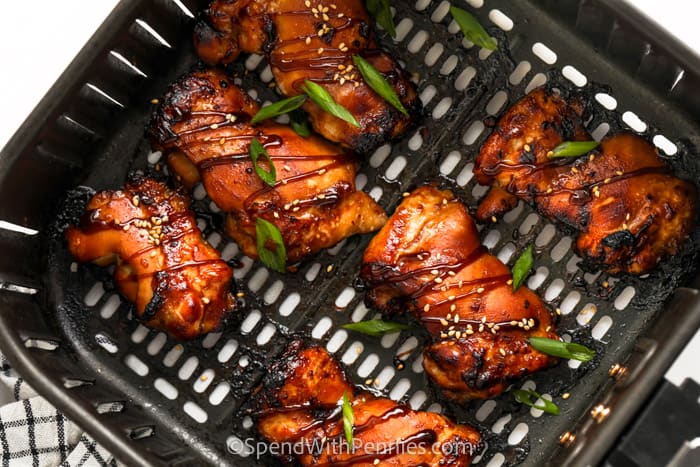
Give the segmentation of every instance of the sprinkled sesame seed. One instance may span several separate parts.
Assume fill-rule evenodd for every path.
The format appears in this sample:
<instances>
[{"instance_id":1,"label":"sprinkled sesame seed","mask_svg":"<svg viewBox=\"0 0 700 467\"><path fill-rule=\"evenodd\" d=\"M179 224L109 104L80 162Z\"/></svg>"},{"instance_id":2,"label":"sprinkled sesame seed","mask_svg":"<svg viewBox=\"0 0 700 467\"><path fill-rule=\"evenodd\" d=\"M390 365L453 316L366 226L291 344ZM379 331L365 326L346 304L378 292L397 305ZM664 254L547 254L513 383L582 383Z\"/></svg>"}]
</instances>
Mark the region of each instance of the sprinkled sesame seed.
<instances>
[{"instance_id":1,"label":"sprinkled sesame seed","mask_svg":"<svg viewBox=\"0 0 700 467\"><path fill-rule=\"evenodd\" d=\"M443 280L439 277L438 277L434 279L434 282L438 283L438 284L443 282Z\"/></svg>"},{"instance_id":2,"label":"sprinkled sesame seed","mask_svg":"<svg viewBox=\"0 0 700 467\"><path fill-rule=\"evenodd\" d=\"M484 328L484 325L482 324L480 324L478 330L479 332L483 332Z\"/></svg>"},{"instance_id":3,"label":"sprinkled sesame seed","mask_svg":"<svg viewBox=\"0 0 700 467\"><path fill-rule=\"evenodd\" d=\"M510 321L510 325L512 326L516 326L518 323L517 321L513 320L514 321Z\"/></svg>"},{"instance_id":4,"label":"sprinkled sesame seed","mask_svg":"<svg viewBox=\"0 0 700 467\"><path fill-rule=\"evenodd\" d=\"M448 332L448 336L454 336L456 332L455 330L451 330Z\"/></svg>"},{"instance_id":5,"label":"sprinkled sesame seed","mask_svg":"<svg viewBox=\"0 0 700 467\"><path fill-rule=\"evenodd\" d=\"M483 293L485 289L483 288L485 287L480 287L475 291L478 293Z\"/></svg>"},{"instance_id":6,"label":"sprinkled sesame seed","mask_svg":"<svg viewBox=\"0 0 700 467\"><path fill-rule=\"evenodd\" d=\"M511 279L509 279L506 283L507 285L511 285L513 284L513 280Z\"/></svg>"},{"instance_id":7,"label":"sprinkled sesame seed","mask_svg":"<svg viewBox=\"0 0 700 467\"><path fill-rule=\"evenodd\" d=\"M456 331L458 332L455 332L455 338L460 339L462 337L462 333L460 331Z\"/></svg>"},{"instance_id":8,"label":"sprinkled sesame seed","mask_svg":"<svg viewBox=\"0 0 700 467\"><path fill-rule=\"evenodd\" d=\"M598 199L600 196L600 191L595 191L595 195Z\"/></svg>"},{"instance_id":9,"label":"sprinkled sesame seed","mask_svg":"<svg viewBox=\"0 0 700 467\"><path fill-rule=\"evenodd\" d=\"M610 183L611 179L612 178L606 178L604 181L605 184Z\"/></svg>"},{"instance_id":10,"label":"sprinkled sesame seed","mask_svg":"<svg viewBox=\"0 0 700 467\"><path fill-rule=\"evenodd\" d=\"M617 176L622 176L623 174L623 172L619 170L615 172Z\"/></svg>"},{"instance_id":11,"label":"sprinkled sesame seed","mask_svg":"<svg viewBox=\"0 0 700 467\"><path fill-rule=\"evenodd\" d=\"M442 318L441 317L440 322L443 326L447 326L448 325L448 321L446 319Z\"/></svg>"},{"instance_id":12,"label":"sprinkled sesame seed","mask_svg":"<svg viewBox=\"0 0 700 467\"><path fill-rule=\"evenodd\" d=\"M456 298L455 297L454 295L450 295L449 297L448 295L448 300L451 301L452 301Z\"/></svg>"},{"instance_id":13,"label":"sprinkled sesame seed","mask_svg":"<svg viewBox=\"0 0 700 467\"><path fill-rule=\"evenodd\" d=\"M324 200L326 196L324 195L326 194L320 194L316 197L319 198L317 199Z\"/></svg>"},{"instance_id":14,"label":"sprinkled sesame seed","mask_svg":"<svg viewBox=\"0 0 700 467\"><path fill-rule=\"evenodd\" d=\"M455 311L456 309L456 305L454 304L452 304L450 308L450 311Z\"/></svg>"},{"instance_id":15,"label":"sprinkled sesame seed","mask_svg":"<svg viewBox=\"0 0 700 467\"><path fill-rule=\"evenodd\" d=\"M567 393L562 394L562 399L566 400L566 399L570 398L571 394L567 392Z\"/></svg>"},{"instance_id":16,"label":"sprinkled sesame seed","mask_svg":"<svg viewBox=\"0 0 700 467\"><path fill-rule=\"evenodd\" d=\"M557 315L561 315L561 310L560 308L556 308L555 312L556 312Z\"/></svg>"},{"instance_id":17,"label":"sprinkled sesame seed","mask_svg":"<svg viewBox=\"0 0 700 467\"><path fill-rule=\"evenodd\" d=\"M445 205L449 204L448 203L448 202L444 197L442 200L442 204Z\"/></svg>"},{"instance_id":18,"label":"sprinkled sesame seed","mask_svg":"<svg viewBox=\"0 0 700 467\"><path fill-rule=\"evenodd\" d=\"M308 36L305 40L306 45L309 45L311 42L311 38L309 37Z\"/></svg>"},{"instance_id":19,"label":"sprinkled sesame seed","mask_svg":"<svg viewBox=\"0 0 700 467\"><path fill-rule=\"evenodd\" d=\"M549 194L553 192L553 188L551 187L549 187L546 191L547 194Z\"/></svg>"},{"instance_id":20,"label":"sprinkled sesame seed","mask_svg":"<svg viewBox=\"0 0 700 467\"><path fill-rule=\"evenodd\" d=\"M402 197L407 197L411 194L408 192L404 192L402 195Z\"/></svg>"},{"instance_id":21,"label":"sprinkled sesame seed","mask_svg":"<svg viewBox=\"0 0 700 467\"><path fill-rule=\"evenodd\" d=\"M294 207L292 210L292 212L298 212L300 209L300 207L296 206L298 207Z\"/></svg>"},{"instance_id":22,"label":"sprinkled sesame seed","mask_svg":"<svg viewBox=\"0 0 700 467\"><path fill-rule=\"evenodd\" d=\"M500 347L499 352L502 356L506 356L506 353L504 349L502 347L501 349Z\"/></svg>"},{"instance_id":23,"label":"sprinkled sesame seed","mask_svg":"<svg viewBox=\"0 0 700 467\"><path fill-rule=\"evenodd\" d=\"M576 167L572 167L571 169L572 173L578 173L578 169Z\"/></svg>"},{"instance_id":24,"label":"sprinkled sesame seed","mask_svg":"<svg viewBox=\"0 0 700 467\"><path fill-rule=\"evenodd\" d=\"M449 335L443 332L441 332L440 336L442 339L446 339L448 336Z\"/></svg>"},{"instance_id":25,"label":"sprinkled sesame seed","mask_svg":"<svg viewBox=\"0 0 700 467\"><path fill-rule=\"evenodd\" d=\"M273 211L273 215L275 218L279 218L279 214L275 211L274 213Z\"/></svg>"},{"instance_id":26,"label":"sprinkled sesame seed","mask_svg":"<svg viewBox=\"0 0 700 467\"><path fill-rule=\"evenodd\" d=\"M552 152L551 150L547 152L546 155L548 157L552 157L554 155L553 150Z\"/></svg>"},{"instance_id":27,"label":"sprinkled sesame seed","mask_svg":"<svg viewBox=\"0 0 700 467\"><path fill-rule=\"evenodd\" d=\"M158 104L159 102L160 101L156 98L150 100L151 104Z\"/></svg>"},{"instance_id":28,"label":"sprinkled sesame seed","mask_svg":"<svg viewBox=\"0 0 700 467\"><path fill-rule=\"evenodd\" d=\"M317 52L318 54L322 54L324 50L324 48L322 47L318 49Z\"/></svg>"},{"instance_id":29,"label":"sprinkled sesame seed","mask_svg":"<svg viewBox=\"0 0 700 467\"><path fill-rule=\"evenodd\" d=\"M453 271L448 271L448 275L452 277L456 276L456 273Z\"/></svg>"},{"instance_id":30,"label":"sprinkled sesame seed","mask_svg":"<svg viewBox=\"0 0 700 467\"><path fill-rule=\"evenodd\" d=\"M343 18L345 16L344 13L340 13L339 15L338 13L338 18Z\"/></svg>"},{"instance_id":31,"label":"sprinkled sesame seed","mask_svg":"<svg viewBox=\"0 0 700 467\"><path fill-rule=\"evenodd\" d=\"M138 195L134 195L132 199L132 204L133 202L134 206L138 206L139 204L139 199Z\"/></svg>"},{"instance_id":32,"label":"sprinkled sesame seed","mask_svg":"<svg viewBox=\"0 0 700 467\"><path fill-rule=\"evenodd\" d=\"M526 152L530 152L531 150L531 146L529 144L525 144L523 147L523 148Z\"/></svg>"},{"instance_id":33,"label":"sprinkled sesame seed","mask_svg":"<svg viewBox=\"0 0 700 467\"><path fill-rule=\"evenodd\" d=\"M426 304L423 308L423 310L424 312L428 312L430 309L430 304Z\"/></svg>"},{"instance_id":34,"label":"sprinkled sesame seed","mask_svg":"<svg viewBox=\"0 0 700 467\"><path fill-rule=\"evenodd\" d=\"M305 2L305 6L308 7L312 6L311 5L311 4L310 0L306 0Z\"/></svg>"},{"instance_id":35,"label":"sprinkled sesame seed","mask_svg":"<svg viewBox=\"0 0 700 467\"><path fill-rule=\"evenodd\" d=\"M630 218L630 213L627 213L626 216L626 220L629 220Z\"/></svg>"},{"instance_id":36,"label":"sprinkled sesame seed","mask_svg":"<svg viewBox=\"0 0 700 467\"><path fill-rule=\"evenodd\" d=\"M345 43L343 42L341 42L338 47L341 49L344 47L345 47Z\"/></svg>"},{"instance_id":37,"label":"sprinkled sesame seed","mask_svg":"<svg viewBox=\"0 0 700 467\"><path fill-rule=\"evenodd\" d=\"M482 317L481 320L482 323L486 323L486 317Z\"/></svg>"},{"instance_id":38,"label":"sprinkled sesame seed","mask_svg":"<svg viewBox=\"0 0 700 467\"><path fill-rule=\"evenodd\" d=\"M609 282L608 281L604 281L602 284L602 285L604 288L608 288L609 284Z\"/></svg>"},{"instance_id":39,"label":"sprinkled sesame seed","mask_svg":"<svg viewBox=\"0 0 700 467\"><path fill-rule=\"evenodd\" d=\"M432 269L434 270L431 270L431 274L434 275L438 275L439 273L440 272L436 269Z\"/></svg>"},{"instance_id":40,"label":"sprinkled sesame seed","mask_svg":"<svg viewBox=\"0 0 700 467\"><path fill-rule=\"evenodd\" d=\"M380 459L379 458L375 458L373 462L374 465L378 465L380 463Z\"/></svg>"},{"instance_id":41,"label":"sprinkled sesame seed","mask_svg":"<svg viewBox=\"0 0 700 467\"><path fill-rule=\"evenodd\" d=\"M496 216L492 216L491 219L492 222L495 223L497 222L497 220Z\"/></svg>"},{"instance_id":42,"label":"sprinkled sesame seed","mask_svg":"<svg viewBox=\"0 0 700 467\"><path fill-rule=\"evenodd\" d=\"M312 13L316 14L318 13L318 9L314 7L314 8L311 9Z\"/></svg>"},{"instance_id":43,"label":"sprinkled sesame seed","mask_svg":"<svg viewBox=\"0 0 700 467\"><path fill-rule=\"evenodd\" d=\"M325 174L327 170L325 169L320 169L318 172L319 175L321 175Z\"/></svg>"},{"instance_id":44,"label":"sprinkled sesame seed","mask_svg":"<svg viewBox=\"0 0 700 467\"><path fill-rule=\"evenodd\" d=\"M202 303L207 304L211 303L210 302L210 299L206 297L203 297L202 299Z\"/></svg>"},{"instance_id":45,"label":"sprinkled sesame seed","mask_svg":"<svg viewBox=\"0 0 700 467\"><path fill-rule=\"evenodd\" d=\"M215 130L219 128L219 125L215 123L213 124L211 124L210 127L211 129Z\"/></svg>"},{"instance_id":46,"label":"sprinkled sesame seed","mask_svg":"<svg viewBox=\"0 0 700 467\"><path fill-rule=\"evenodd\" d=\"M468 328L465 332L465 334L470 335L472 335L474 332L472 328Z\"/></svg>"},{"instance_id":47,"label":"sprinkled sesame seed","mask_svg":"<svg viewBox=\"0 0 700 467\"><path fill-rule=\"evenodd\" d=\"M327 266L326 271L328 273L329 273L333 270L334 266L335 265L331 264Z\"/></svg>"},{"instance_id":48,"label":"sprinkled sesame seed","mask_svg":"<svg viewBox=\"0 0 700 467\"><path fill-rule=\"evenodd\" d=\"M454 317L453 322L455 323L459 323L460 319L459 314L456 314Z\"/></svg>"},{"instance_id":49,"label":"sprinkled sesame seed","mask_svg":"<svg viewBox=\"0 0 700 467\"><path fill-rule=\"evenodd\" d=\"M551 329L552 328L551 325L548 325L545 330L547 332L549 332Z\"/></svg>"},{"instance_id":50,"label":"sprinkled sesame seed","mask_svg":"<svg viewBox=\"0 0 700 467\"><path fill-rule=\"evenodd\" d=\"M589 161L593 161L595 159L595 155L594 154L590 154L589 157Z\"/></svg>"}]
</instances>

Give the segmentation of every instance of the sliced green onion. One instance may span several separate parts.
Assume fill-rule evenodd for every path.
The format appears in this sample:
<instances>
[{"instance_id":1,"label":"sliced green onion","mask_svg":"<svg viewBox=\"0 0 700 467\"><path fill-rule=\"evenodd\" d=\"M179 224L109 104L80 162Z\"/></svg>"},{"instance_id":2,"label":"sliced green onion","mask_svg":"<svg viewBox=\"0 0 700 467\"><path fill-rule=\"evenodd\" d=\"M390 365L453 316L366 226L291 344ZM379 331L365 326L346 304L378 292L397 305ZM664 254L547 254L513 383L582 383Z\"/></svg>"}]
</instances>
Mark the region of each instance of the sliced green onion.
<instances>
[{"instance_id":1,"label":"sliced green onion","mask_svg":"<svg viewBox=\"0 0 700 467\"><path fill-rule=\"evenodd\" d=\"M476 45L491 50L496 50L498 46L496 40L489 36L487 32L473 15L462 9L451 5L450 10L451 14L459 26L464 36L470 41Z\"/></svg>"},{"instance_id":2,"label":"sliced green onion","mask_svg":"<svg viewBox=\"0 0 700 467\"><path fill-rule=\"evenodd\" d=\"M300 107L306 101L307 97L306 95L298 95L271 104L261 108L253 117L250 122L251 124L255 124L261 121L275 117L292 111Z\"/></svg>"},{"instance_id":3,"label":"sliced green onion","mask_svg":"<svg viewBox=\"0 0 700 467\"><path fill-rule=\"evenodd\" d=\"M311 133L310 127L308 121L306 114L300 109L294 109L290 114L290 125L294 131L298 134L303 137L308 137Z\"/></svg>"},{"instance_id":4,"label":"sliced green onion","mask_svg":"<svg viewBox=\"0 0 700 467\"><path fill-rule=\"evenodd\" d=\"M554 148L551 152L546 155L550 158L567 157L575 157L583 155L589 152L599 146L601 142L595 141L565 141Z\"/></svg>"},{"instance_id":5,"label":"sliced green onion","mask_svg":"<svg viewBox=\"0 0 700 467\"><path fill-rule=\"evenodd\" d=\"M347 442L349 446L353 446L353 437L354 415L352 406L346 391L344 391L343 396L342 410L343 418L343 423L344 431Z\"/></svg>"},{"instance_id":6,"label":"sliced green onion","mask_svg":"<svg viewBox=\"0 0 700 467\"><path fill-rule=\"evenodd\" d=\"M516 291L527 277L531 270L533 262L533 247L532 244L527 247L516 261L512 269L513 281L513 291Z\"/></svg>"},{"instance_id":7,"label":"sliced green onion","mask_svg":"<svg viewBox=\"0 0 700 467\"><path fill-rule=\"evenodd\" d=\"M532 390L517 389L513 391L516 401L526 405L543 411L549 414L556 415L560 413L559 407L554 403L546 399L542 398L540 394ZM538 399L543 404L537 404ZM534 396L534 402L532 399Z\"/></svg>"},{"instance_id":8,"label":"sliced green onion","mask_svg":"<svg viewBox=\"0 0 700 467\"><path fill-rule=\"evenodd\" d=\"M397 36L394 23L390 8L389 0L367 0L366 5L367 9L370 14L381 27L389 33L392 38Z\"/></svg>"},{"instance_id":9,"label":"sliced green onion","mask_svg":"<svg viewBox=\"0 0 700 467\"><path fill-rule=\"evenodd\" d=\"M250 144L249 153L254 165L255 170L260 179L267 184L271 186L274 186L276 182L276 170L272 160L267 152L262 145L257 139L253 138ZM269 167L269 171L267 171L259 165L258 160L261 155L267 160Z\"/></svg>"},{"instance_id":10,"label":"sliced green onion","mask_svg":"<svg viewBox=\"0 0 700 467\"><path fill-rule=\"evenodd\" d=\"M283 274L286 270L286 250L283 239L279 230L274 224L262 218L258 217L256 220L256 243L258 255L261 261L270 268Z\"/></svg>"},{"instance_id":11,"label":"sliced green onion","mask_svg":"<svg viewBox=\"0 0 700 467\"><path fill-rule=\"evenodd\" d=\"M396 333L406 329L410 329L412 327L406 324L375 319L376 320L370 320L347 324L341 326L345 329L376 337L379 337L388 334Z\"/></svg>"},{"instance_id":12,"label":"sliced green onion","mask_svg":"<svg viewBox=\"0 0 700 467\"><path fill-rule=\"evenodd\" d=\"M380 96L398 110L405 115L409 114L401 102L397 94L391 86L376 68L373 67L369 62L359 55L354 55L352 58L354 63L360 72L368 86Z\"/></svg>"},{"instance_id":13,"label":"sliced green onion","mask_svg":"<svg viewBox=\"0 0 700 467\"><path fill-rule=\"evenodd\" d=\"M352 114L344 107L336 102L328 92L321 86L307 79L301 89L318 105L327 112L343 120L356 127L360 128L360 125Z\"/></svg>"},{"instance_id":14,"label":"sliced green onion","mask_svg":"<svg viewBox=\"0 0 700 467\"><path fill-rule=\"evenodd\" d=\"M545 354L557 357L571 359L586 362L594 358L596 353L595 351L583 345L575 343L569 343L553 339L538 337L530 337L528 340L535 349Z\"/></svg>"}]
</instances>

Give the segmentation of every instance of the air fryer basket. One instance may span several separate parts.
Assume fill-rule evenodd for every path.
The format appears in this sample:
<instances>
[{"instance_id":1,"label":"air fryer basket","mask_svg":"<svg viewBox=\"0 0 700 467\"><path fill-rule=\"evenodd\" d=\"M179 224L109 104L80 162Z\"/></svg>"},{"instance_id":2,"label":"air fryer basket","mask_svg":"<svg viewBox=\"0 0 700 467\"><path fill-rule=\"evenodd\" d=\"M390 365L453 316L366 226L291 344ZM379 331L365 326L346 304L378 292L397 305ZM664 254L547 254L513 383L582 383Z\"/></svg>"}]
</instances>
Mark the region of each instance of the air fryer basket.
<instances>
[{"instance_id":1,"label":"air fryer basket","mask_svg":"<svg viewBox=\"0 0 700 467\"><path fill-rule=\"evenodd\" d=\"M119 187L130 169L155 170L160 165L142 136L156 97L195 63L190 40L192 15L207 2L192 0L123 0L9 143L0 155L0 300L0 347L32 385L126 463L137 465L175 464L263 465L274 461L268 455L257 460L243 442L254 434L245 406L267 365L278 356L291 335L301 334L324 345L347 365L354 380L421 409L439 410L482 429L487 444L478 465L588 464L597 462L700 322L700 302L696 272L700 235L696 227L686 249L644 278L614 278L580 270L570 247L571 236L521 204L502 221L481 229L483 243L510 265L525 246L534 241L538 252L530 285L560 314L559 331L598 350L597 360L580 366L567 362L520 383L553 397L563 412L557 417L542 415L514 402L510 394L461 408L443 402L430 389L420 364L420 337L404 333L378 339L345 332L340 325L374 316L363 305L356 279L362 252L372 235L352 238L302 264L297 274L280 275L239 254L237 247L218 231L218 214L200 186L195 191L195 207L210 242L239 265L234 274L243 296L241 315L222 332L182 345L129 319L131 307L119 298L106 270L72 263L59 231L70 219L57 205L79 184L98 189ZM382 42L415 75L426 112L418 128L394 144L381 147L366 161L357 182L391 213L404 192L428 179L454 189L472 208L486 191L472 179L472 163L496 116L531 88L546 81L567 92L582 90L591 96L593 116L587 125L596 137L628 127L654 140L679 175L700 183L700 97L700 62L691 52L620 2L583 0L579 2L483 0L454 1L473 12L506 50L489 54L463 41L449 15L448 1L394 1L398 36L394 41L382 34ZM260 56L249 56L232 68L242 85L262 101L276 99L269 69ZM68 208L82 199L79 193L68 200Z\"/></svg>"}]
</instances>

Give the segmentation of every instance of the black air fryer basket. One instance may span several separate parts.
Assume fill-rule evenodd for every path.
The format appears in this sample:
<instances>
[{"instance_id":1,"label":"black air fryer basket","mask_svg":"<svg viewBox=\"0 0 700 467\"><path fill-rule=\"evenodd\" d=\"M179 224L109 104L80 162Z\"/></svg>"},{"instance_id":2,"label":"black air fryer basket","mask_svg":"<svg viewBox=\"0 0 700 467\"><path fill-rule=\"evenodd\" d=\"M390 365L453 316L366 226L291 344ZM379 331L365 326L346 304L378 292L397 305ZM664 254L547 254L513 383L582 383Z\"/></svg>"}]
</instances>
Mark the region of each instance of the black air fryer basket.
<instances>
[{"instance_id":1,"label":"black air fryer basket","mask_svg":"<svg viewBox=\"0 0 700 467\"><path fill-rule=\"evenodd\" d=\"M68 220L58 207L69 191L81 185L97 189L120 187L130 169L153 170L159 161L144 138L144 128L154 107L150 100L161 95L169 84L196 63L191 44L192 17L206 2L193 0L123 0L7 145L0 156L0 344L2 350L30 384L123 461L131 465L267 465L275 460L248 450L245 440L256 435L245 408L267 365L278 357L291 335L303 334L326 347L347 365L353 380L420 409L440 411L481 429L487 444L477 465L586 465L598 462L700 323L697 267L700 236L697 226L684 250L644 278L616 277L580 269L568 233L521 204L500 222L481 229L482 241L508 265L532 242L538 253L528 285L561 312L559 332L598 350L596 360L579 366L567 361L518 384L552 396L563 413L552 417L516 403L509 392L492 401L476 401L463 408L444 403L430 388L421 367L419 339L406 332L377 339L346 332L339 326L376 315L365 308L355 280L363 250L372 235L351 238L305 262L296 274L279 275L246 258L217 228L217 210L198 186L195 205L209 241L223 252L224 258L240 262L234 276L245 295L239 317L223 331L183 345L130 319L131 307L118 296L107 270L73 263L59 232ZM415 131L368 156L357 183L391 213L404 193L426 180L437 180L456 191L472 208L486 191L472 177L473 161L496 116L533 87L548 82L566 92L583 91L592 98L592 118L586 124L596 137L629 128L654 141L678 175L700 183L700 61L685 47L620 1L455 0L455 4L473 12L500 44L500 52L488 53L464 41L448 12L450 2L436 0L394 1L397 39L380 34L381 41L416 78L426 114ZM244 87L262 101L277 99L265 60L253 54L231 68Z\"/></svg>"}]
</instances>

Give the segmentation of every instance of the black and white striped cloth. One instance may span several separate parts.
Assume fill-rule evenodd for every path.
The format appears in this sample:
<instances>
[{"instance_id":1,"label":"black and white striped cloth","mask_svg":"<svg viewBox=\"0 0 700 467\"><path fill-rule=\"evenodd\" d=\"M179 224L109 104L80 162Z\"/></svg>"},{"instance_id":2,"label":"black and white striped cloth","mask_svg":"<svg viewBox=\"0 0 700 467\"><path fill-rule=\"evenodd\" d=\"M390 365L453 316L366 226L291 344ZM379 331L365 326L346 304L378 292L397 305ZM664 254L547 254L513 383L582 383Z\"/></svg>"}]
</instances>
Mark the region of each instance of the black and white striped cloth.
<instances>
[{"instance_id":1,"label":"black and white striped cloth","mask_svg":"<svg viewBox=\"0 0 700 467\"><path fill-rule=\"evenodd\" d=\"M52 466L69 467L111 467L119 465L111 455L54 407L34 391L13 369L4 356L0 353L0 386L4 386L0 390L8 388L13 395L14 401L0 407L0 467L17 467L21 466L46 467Z\"/></svg>"}]
</instances>

